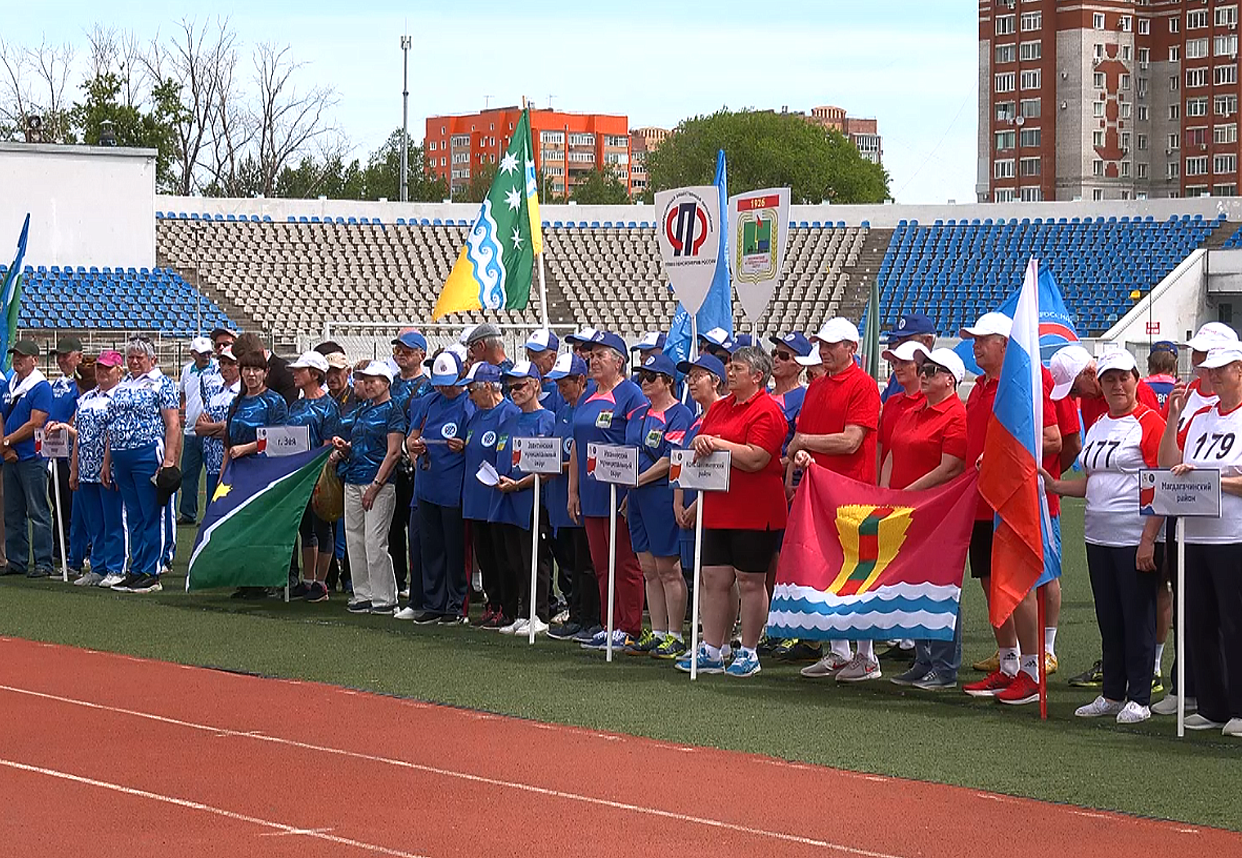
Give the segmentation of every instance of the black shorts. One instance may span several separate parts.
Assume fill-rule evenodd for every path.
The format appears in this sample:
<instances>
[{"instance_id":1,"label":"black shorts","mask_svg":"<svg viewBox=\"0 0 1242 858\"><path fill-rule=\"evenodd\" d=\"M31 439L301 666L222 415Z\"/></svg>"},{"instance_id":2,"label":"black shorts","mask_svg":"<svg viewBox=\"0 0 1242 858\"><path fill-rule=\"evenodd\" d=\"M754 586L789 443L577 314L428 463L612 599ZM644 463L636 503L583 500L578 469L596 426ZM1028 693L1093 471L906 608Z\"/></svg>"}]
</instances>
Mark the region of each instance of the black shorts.
<instances>
[{"instance_id":1,"label":"black shorts","mask_svg":"<svg viewBox=\"0 0 1242 858\"><path fill-rule=\"evenodd\" d=\"M700 561L703 566L730 566L740 572L766 574L772 559L776 554L783 536L783 530L704 529Z\"/></svg>"},{"instance_id":2,"label":"black shorts","mask_svg":"<svg viewBox=\"0 0 1242 858\"><path fill-rule=\"evenodd\" d=\"M969 548L969 562L971 577L977 579L991 576L991 556L994 530L992 521L976 521L973 526Z\"/></svg>"}]
</instances>

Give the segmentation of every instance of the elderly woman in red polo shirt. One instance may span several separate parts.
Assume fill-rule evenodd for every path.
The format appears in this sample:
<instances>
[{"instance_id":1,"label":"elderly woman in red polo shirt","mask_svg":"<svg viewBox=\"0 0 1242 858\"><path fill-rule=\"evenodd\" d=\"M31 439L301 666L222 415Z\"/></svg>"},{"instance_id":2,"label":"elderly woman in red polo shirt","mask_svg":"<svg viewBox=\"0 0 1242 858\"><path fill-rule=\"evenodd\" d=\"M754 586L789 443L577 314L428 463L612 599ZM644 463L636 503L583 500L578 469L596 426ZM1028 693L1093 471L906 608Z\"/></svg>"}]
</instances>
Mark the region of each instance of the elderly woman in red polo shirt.
<instances>
[{"instance_id":1,"label":"elderly woman in red polo shirt","mask_svg":"<svg viewBox=\"0 0 1242 858\"><path fill-rule=\"evenodd\" d=\"M731 454L730 486L728 492L706 492L702 495L704 526L702 549L703 577L702 601L704 641L696 655L698 672L744 677L759 673L760 665L755 649L767 619L769 603L765 582L768 566L775 555L787 516L781 452L788 425L782 411L765 389L772 371L772 358L759 347L742 347L734 352L726 369L730 394L712 404L692 445L698 458L723 450ZM736 580L741 595L742 645L726 670L720 651L726 640L731 588ZM689 659L677 667L689 671Z\"/></svg>"}]
</instances>

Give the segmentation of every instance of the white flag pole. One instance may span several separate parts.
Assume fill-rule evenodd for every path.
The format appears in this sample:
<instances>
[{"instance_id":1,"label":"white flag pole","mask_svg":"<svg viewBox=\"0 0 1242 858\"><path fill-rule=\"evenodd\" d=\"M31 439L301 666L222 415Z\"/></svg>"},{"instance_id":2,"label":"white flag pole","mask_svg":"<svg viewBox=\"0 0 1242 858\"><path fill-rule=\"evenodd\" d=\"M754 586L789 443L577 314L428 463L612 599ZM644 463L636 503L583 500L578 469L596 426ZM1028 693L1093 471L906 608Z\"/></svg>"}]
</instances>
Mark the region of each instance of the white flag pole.
<instances>
[{"instance_id":1,"label":"white flag pole","mask_svg":"<svg viewBox=\"0 0 1242 858\"><path fill-rule=\"evenodd\" d=\"M1177 736L1182 739L1185 734L1185 702L1186 696L1185 673L1186 658L1188 651L1185 635L1185 608L1186 594L1185 587L1184 516L1177 518L1175 531L1177 542L1177 605L1176 628L1177 666L1176 678L1178 698L1177 719Z\"/></svg>"},{"instance_id":2,"label":"white flag pole","mask_svg":"<svg viewBox=\"0 0 1242 858\"><path fill-rule=\"evenodd\" d=\"M700 492L695 502L696 507L695 539L693 569L693 584L690 677L693 682L697 677L697 656L699 644L699 616L701 577L701 548L703 525L703 493Z\"/></svg>"},{"instance_id":3,"label":"white flag pole","mask_svg":"<svg viewBox=\"0 0 1242 858\"><path fill-rule=\"evenodd\" d=\"M540 476L536 475L534 479L532 536L532 557L530 573L529 608L529 631L528 640L531 645L535 644L536 603L537 572L539 545L540 505Z\"/></svg>"},{"instance_id":4,"label":"white flag pole","mask_svg":"<svg viewBox=\"0 0 1242 858\"><path fill-rule=\"evenodd\" d=\"M539 278L542 327L549 330L549 323L544 261L542 253L537 254Z\"/></svg>"},{"instance_id":5,"label":"white flag pole","mask_svg":"<svg viewBox=\"0 0 1242 858\"><path fill-rule=\"evenodd\" d=\"M58 461L52 457L51 462L51 474L56 504L56 518L62 565L62 579L65 583L69 580L64 528L62 500L58 476Z\"/></svg>"},{"instance_id":6,"label":"white flag pole","mask_svg":"<svg viewBox=\"0 0 1242 858\"><path fill-rule=\"evenodd\" d=\"M617 500L616 483L610 483L609 549L608 575L606 660L611 663L613 656L613 644L615 592L616 558Z\"/></svg>"}]
</instances>

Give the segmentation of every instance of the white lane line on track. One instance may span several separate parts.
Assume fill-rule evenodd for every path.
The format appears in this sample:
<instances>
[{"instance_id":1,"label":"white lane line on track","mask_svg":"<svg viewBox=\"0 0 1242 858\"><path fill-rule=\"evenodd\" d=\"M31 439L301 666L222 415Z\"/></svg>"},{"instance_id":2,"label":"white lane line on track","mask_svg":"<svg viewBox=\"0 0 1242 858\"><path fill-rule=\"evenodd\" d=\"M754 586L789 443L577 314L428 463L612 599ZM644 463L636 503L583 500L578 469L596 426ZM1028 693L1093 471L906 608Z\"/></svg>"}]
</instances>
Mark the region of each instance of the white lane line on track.
<instances>
[{"instance_id":1,"label":"white lane line on track","mask_svg":"<svg viewBox=\"0 0 1242 858\"><path fill-rule=\"evenodd\" d=\"M578 794L515 781L510 781L374 755L333 748L265 734L257 731L242 731L191 722L164 716L4 685L0 685L0 690L18 694L96 710L125 715L228 737L242 738L354 759L363 760L450 778L532 794L576 802L764 838L809 846L864 858L909 858L904 856L858 848L813 838L762 829L711 818L685 814L608 799Z\"/></svg>"},{"instance_id":2,"label":"white lane line on track","mask_svg":"<svg viewBox=\"0 0 1242 858\"><path fill-rule=\"evenodd\" d=\"M69 781L210 814L271 829L266 835L296 835L322 840L372 853L387 855L397 858L426 858L419 855L333 835L327 833L328 829L305 829L226 810L186 799L161 794L60 771L4 759L0 759L0 766Z\"/></svg>"}]
</instances>

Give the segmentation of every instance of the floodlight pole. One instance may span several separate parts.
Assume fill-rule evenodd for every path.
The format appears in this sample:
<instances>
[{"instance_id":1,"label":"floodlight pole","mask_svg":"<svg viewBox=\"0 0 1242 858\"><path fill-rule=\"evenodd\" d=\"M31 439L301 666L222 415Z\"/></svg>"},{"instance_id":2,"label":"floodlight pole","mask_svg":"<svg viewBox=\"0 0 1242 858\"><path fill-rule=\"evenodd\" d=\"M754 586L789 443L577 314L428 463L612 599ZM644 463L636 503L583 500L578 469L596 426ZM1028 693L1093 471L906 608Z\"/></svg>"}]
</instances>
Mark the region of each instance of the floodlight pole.
<instances>
[{"instance_id":1,"label":"floodlight pole","mask_svg":"<svg viewBox=\"0 0 1242 858\"><path fill-rule=\"evenodd\" d=\"M400 42L403 55L403 115L400 170L400 183L399 198L401 202L408 202L408 59L408 55L412 42L411 37L403 35Z\"/></svg>"}]
</instances>

